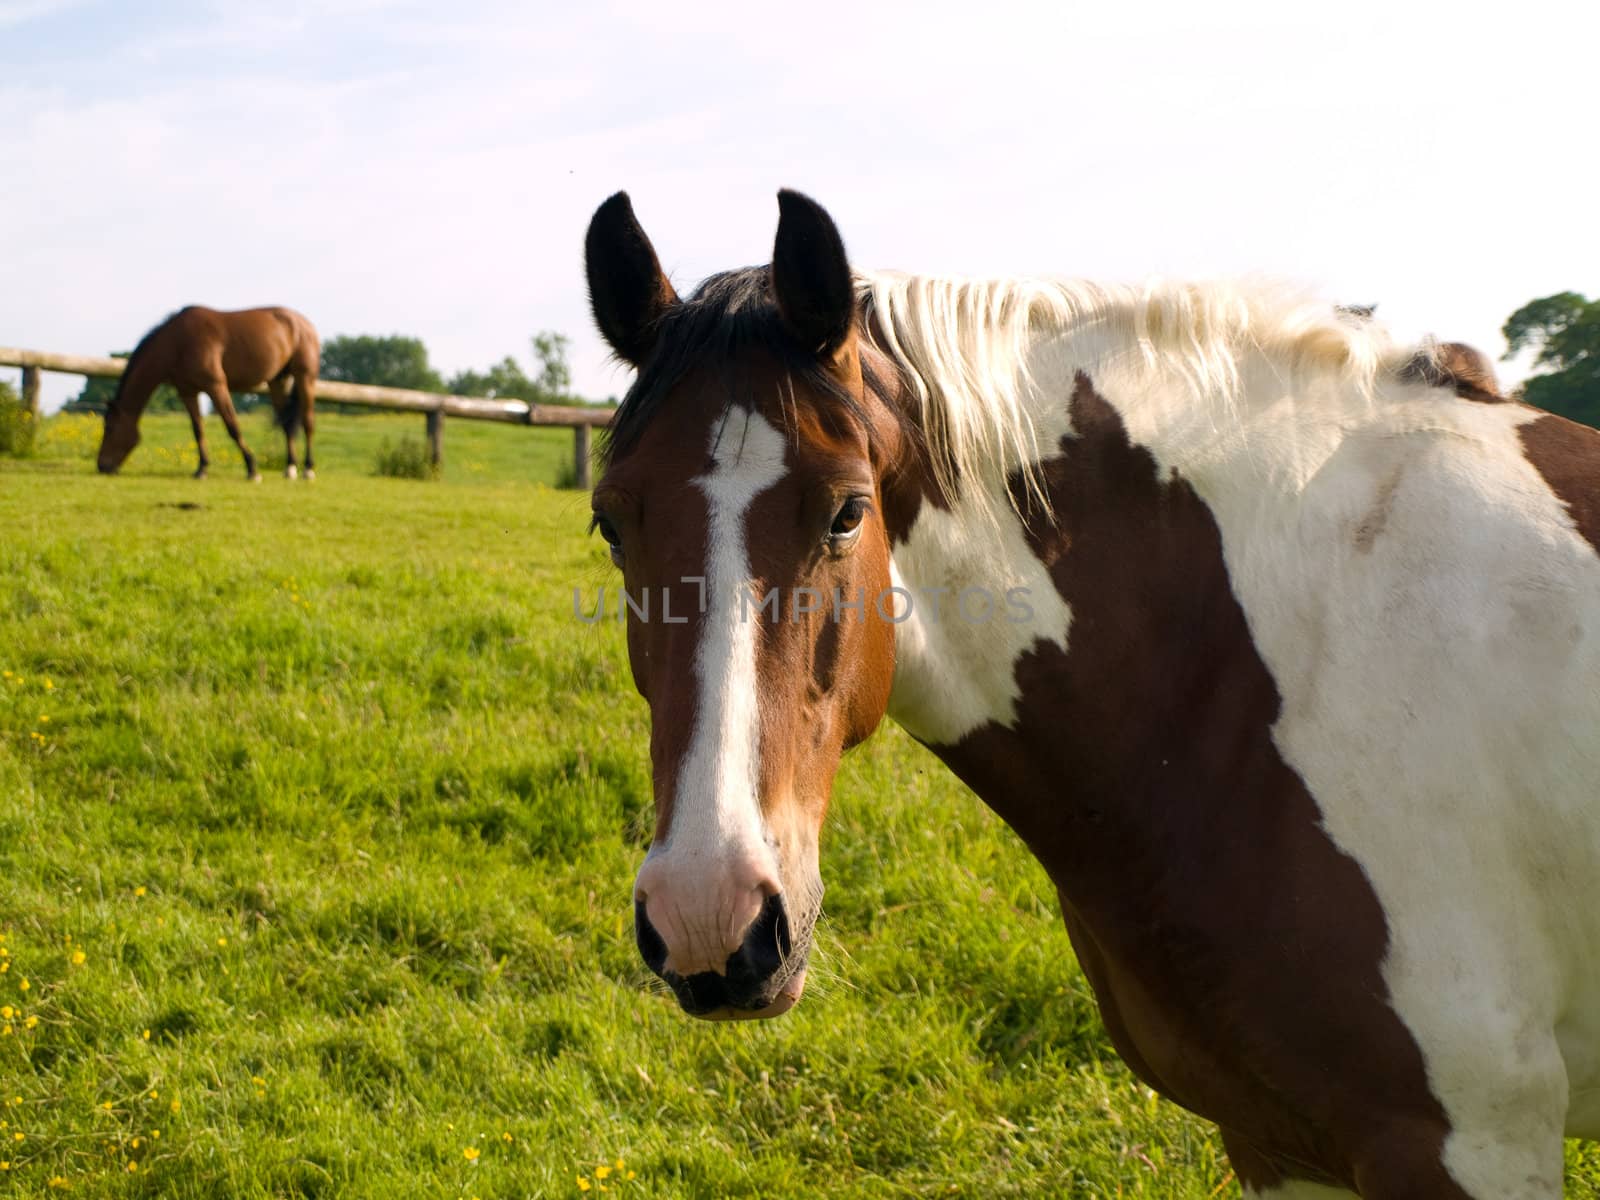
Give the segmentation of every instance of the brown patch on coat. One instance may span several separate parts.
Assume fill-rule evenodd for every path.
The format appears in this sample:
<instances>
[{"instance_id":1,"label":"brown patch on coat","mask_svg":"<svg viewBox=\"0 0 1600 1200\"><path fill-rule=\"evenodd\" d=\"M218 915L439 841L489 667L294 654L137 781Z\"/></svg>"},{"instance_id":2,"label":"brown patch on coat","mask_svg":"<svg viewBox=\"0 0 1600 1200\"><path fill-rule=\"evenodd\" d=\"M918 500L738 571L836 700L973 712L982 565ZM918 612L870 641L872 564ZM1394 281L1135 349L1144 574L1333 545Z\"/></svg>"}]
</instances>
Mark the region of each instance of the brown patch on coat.
<instances>
[{"instance_id":1,"label":"brown patch on coat","mask_svg":"<svg viewBox=\"0 0 1600 1200\"><path fill-rule=\"evenodd\" d=\"M1491 362L1481 351L1462 343L1448 342L1434 347L1432 353L1418 353L1402 368L1398 375L1403 381L1424 383L1429 386L1453 389L1460 398L1487 403L1504 403L1509 399L1502 393Z\"/></svg>"},{"instance_id":2,"label":"brown patch on coat","mask_svg":"<svg viewBox=\"0 0 1600 1200\"><path fill-rule=\"evenodd\" d=\"M1581 534L1600 554L1600 431L1551 414L1521 426L1518 431L1525 455L1564 504Z\"/></svg>"},{"instance_id":3,"label":"brown patch on coat","mask_svg":"<svg viewBox=\"0 0 1600 1200\"><path fill-rule=\"evenodd\" d=\"M1040 642L1016 664L1021 697L1014 728L991 725L936 752L1022 835L1057 884L1071 938L1118 1051L1150 1086L1224 1127L1244 1179L1257 1186L1292 1178L1372 1188L1371 1194L1464 1198L1439 1161L1449 1120L1428 1086L1421 1050L1390 1006L1381 966L1388 944L1387 918L1360 865L1327 837L1317 803L1272 740L1282 700L1232 589L1216 521L1194 489L1179 476L1163 480L1152 455L1130 443L1120 417L1081 374L1071 401L1074 431L1043 469L1056 519L1030 529L1032 545L1073 613L1068 649Z\"/></svg>"}]
</instances>

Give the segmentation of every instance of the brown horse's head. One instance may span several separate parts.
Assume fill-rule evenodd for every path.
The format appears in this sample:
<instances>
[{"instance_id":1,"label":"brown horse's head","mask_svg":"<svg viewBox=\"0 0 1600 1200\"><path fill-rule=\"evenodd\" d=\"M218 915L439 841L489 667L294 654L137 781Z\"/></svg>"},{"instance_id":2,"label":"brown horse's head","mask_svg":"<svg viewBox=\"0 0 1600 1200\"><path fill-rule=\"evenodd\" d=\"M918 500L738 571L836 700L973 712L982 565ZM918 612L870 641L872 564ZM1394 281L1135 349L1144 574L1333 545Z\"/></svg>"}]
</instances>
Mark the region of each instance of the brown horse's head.
<instances>
[{"instance_id":1,"label":"brown horse's head","mask_svg":"<svg viewBox=\"0 0 1600 1200\"><path fill-rule=\"evenodd\" d=\"M105 475L116 472L141 439L138 429L139 413L132 405L123 402L122 390L119 385L118 393L109 403L105 412L103 434L97 457L97 469Z\"/></svg>"},{"instance_id":2,"label":"brown horse's head","mask_svg":"<svg viewBox=\"0 0 1600 1200\"><path fill-rule=\"evenodd\" d=\"M593 495L594 521L620 567L628 603L628 646L634 682L651 709L656 818L653 842L635 885L636 934L643 957L691 1014L710 1017L775 1016L800 998L821 893L818 835L841 752L871 734L886 709L894 663L893 603L883 484L905 441L885 384L893 373L860 336L853 279L838 233L825 211L801 195L783 191L773 264L712 277L688 300L677 297L623 193L598 209L586 238L588 276L595 317L607 341L639 373L612 428L606 470Z\"/></svg>"}]
</instances>

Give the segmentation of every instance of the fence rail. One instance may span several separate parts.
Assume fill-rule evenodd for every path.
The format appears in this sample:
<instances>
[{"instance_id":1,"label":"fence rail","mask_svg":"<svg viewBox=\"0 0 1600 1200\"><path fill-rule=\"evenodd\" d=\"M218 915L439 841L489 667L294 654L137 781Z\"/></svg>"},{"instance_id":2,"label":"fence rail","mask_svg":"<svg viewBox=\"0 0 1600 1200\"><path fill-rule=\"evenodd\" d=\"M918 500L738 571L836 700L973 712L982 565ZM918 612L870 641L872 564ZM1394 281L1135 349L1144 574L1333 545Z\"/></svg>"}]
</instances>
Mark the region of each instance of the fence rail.
<instances>
[{"instance_id":1,"label":"fence rail","mask_svg":"<svg viewBox=\"0 0 1600 1200\"><path fill-rule=\"evenodd\" d=\"M497 400L319 379L316 389L317 399L395 411L424 413L431 458L435 464L442 462L445 417L492 421L525 426L570 427L574 434L574 470L577 487L591 487L591 429L609 424L611 410L535 404L517 400ZM39 409L40 373L46 371L103 378L120 378L127 360L0 347L0 366L22 368L22 402L36 414ZM235 390L245 394L267 394L268 386L265 381L255 386Z\"/></svg>"}]
</instances>

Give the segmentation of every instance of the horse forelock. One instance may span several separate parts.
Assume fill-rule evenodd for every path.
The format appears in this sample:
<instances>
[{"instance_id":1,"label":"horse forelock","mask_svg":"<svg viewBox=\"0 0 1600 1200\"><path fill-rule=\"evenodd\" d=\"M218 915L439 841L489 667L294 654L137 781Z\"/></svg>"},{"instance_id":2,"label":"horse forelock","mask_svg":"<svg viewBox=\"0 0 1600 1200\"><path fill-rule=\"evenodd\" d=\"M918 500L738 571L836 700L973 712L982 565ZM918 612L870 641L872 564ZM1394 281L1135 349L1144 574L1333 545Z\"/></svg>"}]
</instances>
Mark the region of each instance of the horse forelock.
<instances>
[{"instance_id":1,"label":"horse forelock","mask_svg":"<svg viewBox=\"0 0 1600 1200\"><path fill-rule=\"evenodd\" d=\"M671 393L694 371L725 370L754 355L766 355L777 368L780 387L778 419L792 430L792 408L797 390L804 388L872 432L872 422L857 396L810 350L799 345L785 326L770 290L770 267L760 266L727 271L707 278L692 294L669 307L657 321L655 350L638 372L608 428L599 450L605 466L627 453L666 406ZM738 374L728 373L724 412L736 408L759 409L763 397L741 391ZM879 378L869 364L862 364L866 386L884 399L894 391L896 382Z\"/></svg>"}]
</instances>

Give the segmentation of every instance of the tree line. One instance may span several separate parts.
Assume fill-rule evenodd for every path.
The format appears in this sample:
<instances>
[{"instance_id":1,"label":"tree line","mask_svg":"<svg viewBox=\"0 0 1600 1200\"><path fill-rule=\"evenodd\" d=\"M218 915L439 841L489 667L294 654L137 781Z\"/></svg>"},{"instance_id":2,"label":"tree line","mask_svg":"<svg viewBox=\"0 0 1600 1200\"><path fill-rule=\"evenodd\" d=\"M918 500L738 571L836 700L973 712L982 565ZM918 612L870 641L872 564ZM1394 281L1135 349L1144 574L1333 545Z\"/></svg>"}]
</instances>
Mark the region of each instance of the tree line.
<instances>
[{"instance_id":1,"label":"tree line","mask_svg":"<svg viewBox=\"0 0 1600 1200\"><path fill-rule=\"evenodd\" d=\"M1576 292L1563 292L1532 301L1513 313L1501 330L1508 343L1508 358L1529 349L1534 352L1533 364L1546 370L1527 379L1519 397L1532 405L1585 424L1600 427L1600 298L1590 300Z\"/></svg>"},{"instance_id":2,"label":"tree line","mask_svg":"<svg viewBox=\"0 0 1600 1200\"><path fill-rule=\"evenodd\" d=\"M322 345L320 376L326 379L431 392L552 404L586 404L571 393L570 338L546 329L531 338L531 368L526 368L510 354L483 370L465 369L446 377L432 366L423 340L405 335L337 335ZM86 378L81 392L64 407L67 411L102 412L116 390L115 379ZM163 385L152 398L148 409L158 411L181 410L181 403L172 387ZM267 402L264 396L242 395L233 397L236 408L246 410ZM127 358L129 350L111 352L113 357Z\"/></svg>"}]
</instances>

